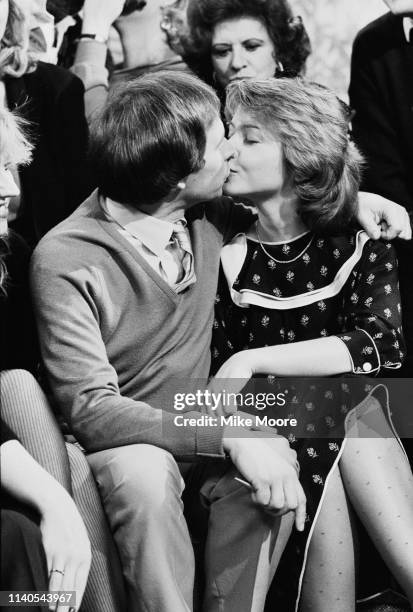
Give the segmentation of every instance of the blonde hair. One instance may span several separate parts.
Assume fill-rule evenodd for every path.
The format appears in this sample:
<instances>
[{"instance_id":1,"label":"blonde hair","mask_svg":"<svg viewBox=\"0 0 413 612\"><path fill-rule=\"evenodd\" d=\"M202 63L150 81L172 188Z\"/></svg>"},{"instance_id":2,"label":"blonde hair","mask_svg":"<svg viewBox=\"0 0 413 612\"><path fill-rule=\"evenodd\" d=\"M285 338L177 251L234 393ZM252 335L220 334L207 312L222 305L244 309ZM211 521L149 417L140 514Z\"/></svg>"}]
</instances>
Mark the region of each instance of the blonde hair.
<instances>
[{"instance_id":1,"label":"blonde hair","mask_svg":"<svg viewBox=\"0 0 413 612\"><path fill-rule=\"evenodd\" d=\"M6 27L4 35L0 43L0 77L4 75L9 75L15 77L19 77L36 69L36 59L34 55L29 52L29 31L28 16L17 3L16 0L9 0L9 13Z\"/></svg>"},{"instance_id":2,"label":"blonde hair","mask_svg":"<svg viewBox=\"0 0 413 612\"><path fill-rule=\"evenodd\" d=\"M16 166L23 165L30 163L32 147L27 138L24 131L28 124L25 120L3 107L0 107L0 164ZM0 235L0 293L5 294L5 284L7 276L7 271L5 261L8 251L8 247L7 234Z\"/></svg>"},{"instance_id":3,"label":"blonde hair","mask_svg":"<svg viewBox=\"0 0 413 612\"><path fill-rule=\"evenodd\" d=\"M31 154L33 147L27 138L26 133L29 124L26 120L4 107L0 107L0 160L3 165L14 165L18 166L28 164L31 159Z\"/></svg>"}]
</instances>

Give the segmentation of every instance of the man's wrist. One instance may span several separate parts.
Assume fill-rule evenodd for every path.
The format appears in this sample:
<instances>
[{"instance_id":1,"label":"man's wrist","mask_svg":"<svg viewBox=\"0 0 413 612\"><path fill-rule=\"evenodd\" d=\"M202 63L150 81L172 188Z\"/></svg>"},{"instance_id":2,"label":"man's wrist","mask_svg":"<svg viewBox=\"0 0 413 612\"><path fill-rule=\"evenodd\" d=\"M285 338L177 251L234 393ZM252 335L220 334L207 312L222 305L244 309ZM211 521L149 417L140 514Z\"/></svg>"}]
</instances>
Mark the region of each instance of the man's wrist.
<instances>
[{"instance_id":1,"label":"man's wrist","mask_svg":"<svg viewBox=\"0 0 413 612\"><path fill-rule=\"evenodd\" d=\"M239 443L239 440L245 438L253 438L257 437L256 429L254 427L250 427L239 425L225 425L223 433L222 444L223 449L226 454L230 454L234 452Z\"/></svg>"},{"instance_id":2,"label":"man's wrist","mask_svg":"<svg viewBox=\"0 0 413 612\"><path fill-rule=\"evenodd\" d=\"M234 436L234 427L229 426L225 426L224 429L222 441L222 446L224 451L227 455L231 455L232 451L233 453L238 442L238 437L245 436L245 428L242 433L238 434L238 436ZM244 429L242 428L236 428L239 429Z\"/></svg>"},{"instance_id":3,"label":"man's wrist","mask_svg":"<svg viewBox=\"0 0 413 612\"><path fill-rule=\"evenodd\" d=\"M107 41L109 37L109 32L110 28L106 25L101 25L97 24L92 21L84 20L82 24L81 34L81 38L86 35L89 37L94 36L97 42Z\"/></svg>"},{"instance_id":4,"label":"man's wrist","mask_svg":"<svg viewBox=\"0 0 413 612\"><path fill-rule=\"evenodd\" d=\"M107 43L107 37L104 37L98 34L90 33L84 33L79 36L78 41L95 42L100 43L106 45Z\"/></svg>"}]
</instances>

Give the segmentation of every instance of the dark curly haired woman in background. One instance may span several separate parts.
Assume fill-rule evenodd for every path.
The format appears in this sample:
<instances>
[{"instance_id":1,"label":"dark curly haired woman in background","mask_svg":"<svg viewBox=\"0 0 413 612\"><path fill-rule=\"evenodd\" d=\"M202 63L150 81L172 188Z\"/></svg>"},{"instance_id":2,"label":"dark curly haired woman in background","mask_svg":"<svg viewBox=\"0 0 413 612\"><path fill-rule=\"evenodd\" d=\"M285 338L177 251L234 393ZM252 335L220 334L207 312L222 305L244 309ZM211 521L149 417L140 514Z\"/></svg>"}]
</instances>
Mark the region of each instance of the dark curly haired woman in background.
<instances>
[{"instance_id":1,"label":"dark curly haired woman in background","mask_svg":"<svg viewBox=\"0 0 413 612\"><path fill-rule=\"evenodd\" d=\"M187 13L189 32L185 45L185 59L194 71L207 82L214 85L219 89L224 89L228 83L234 80L246 78L269 78L275 76L297 76L303 72L306 60L311 50L310 42L307 33L300 17L293 17L292 10L286 0L190 0Z\"/></svg>"}]
</instances>

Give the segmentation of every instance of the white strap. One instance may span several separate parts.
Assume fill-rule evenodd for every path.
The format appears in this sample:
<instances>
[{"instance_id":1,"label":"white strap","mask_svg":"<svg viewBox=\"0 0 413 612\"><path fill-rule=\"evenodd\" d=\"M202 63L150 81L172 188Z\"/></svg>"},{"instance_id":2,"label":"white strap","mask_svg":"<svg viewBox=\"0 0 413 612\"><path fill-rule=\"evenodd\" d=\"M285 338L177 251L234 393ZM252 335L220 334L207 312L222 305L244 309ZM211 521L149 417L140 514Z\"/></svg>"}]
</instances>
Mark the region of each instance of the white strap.
<instances>
[{"instance_id":1,"label":"white strap","mask_svg":"<svg viewBox=\"0 0 413 612\"><path fill-rule=\"evenodd\" d=\"M342 289L356 264L361 258L364 246L369 239L368 235L361 229L356 236L356 245L353 253L340 268L332 282L326 286L301 294L284 298L248 289L237 291L233 289L233 284L242 268L247 252L247 240L245 234L238 234L229 245L224 246L221 252L221 262L233 302L239 306L245 308L254 305L272 309L285 310L307 306L318 301L330 298L338 294Z\"/></svg>"}]
</instances>

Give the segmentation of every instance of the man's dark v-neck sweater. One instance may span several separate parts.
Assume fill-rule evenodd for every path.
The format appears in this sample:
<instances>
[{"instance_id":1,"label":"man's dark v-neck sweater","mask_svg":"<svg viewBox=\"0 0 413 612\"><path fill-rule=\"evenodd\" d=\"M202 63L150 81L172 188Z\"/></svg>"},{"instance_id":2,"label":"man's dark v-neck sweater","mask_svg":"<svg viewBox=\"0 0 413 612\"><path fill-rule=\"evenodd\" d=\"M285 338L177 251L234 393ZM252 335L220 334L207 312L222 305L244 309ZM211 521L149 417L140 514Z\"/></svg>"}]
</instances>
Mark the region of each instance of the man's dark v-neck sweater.
<instances>
[{"instance_id":1,"label":"man's dark v-neck sweater","mask_svg":"<svg viewBox=\"0 0 413 612\"><path fill-rule=\"evenodd\" d=\"M32 261L32 288L44 362L57 403L77 438L89 452L134 443L148 443L164 448L177 457L191 460L205 456L223 456L221 427L177 427L173 425L174 416L173 397L176 379L206 379L210 364L210 342L221 246L227 239L251 223L251 212L224 198L194 207L186 214L193 248L197 282L181 294L176 294L119 232L116 225L104 216L96 191L71 216L47 234L35 250Z\"/></svg>"}]
</instances>

